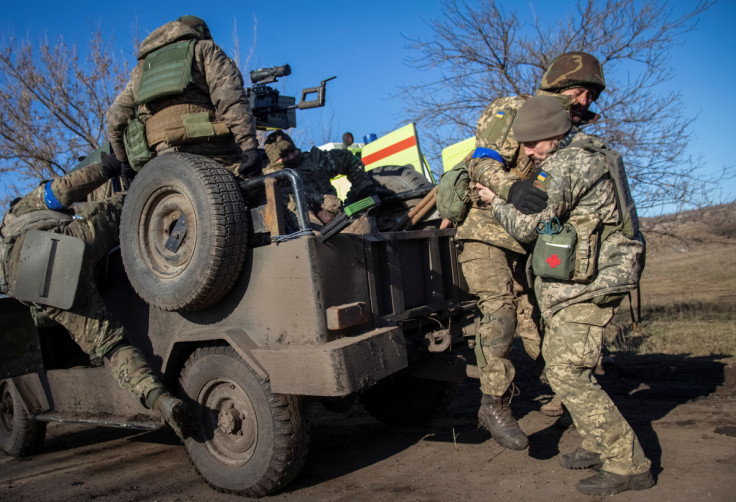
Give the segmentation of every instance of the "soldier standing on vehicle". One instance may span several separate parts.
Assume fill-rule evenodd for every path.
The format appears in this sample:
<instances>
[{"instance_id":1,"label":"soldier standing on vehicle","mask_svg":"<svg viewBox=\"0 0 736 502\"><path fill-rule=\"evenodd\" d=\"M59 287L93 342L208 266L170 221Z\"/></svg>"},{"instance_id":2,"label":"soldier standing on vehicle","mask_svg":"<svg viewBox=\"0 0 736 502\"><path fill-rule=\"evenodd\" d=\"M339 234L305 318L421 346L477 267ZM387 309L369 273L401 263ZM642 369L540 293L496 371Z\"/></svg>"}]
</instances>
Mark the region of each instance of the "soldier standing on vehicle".
<instances>
[{"instance_id":1,"label":"soldier standing on vehicle","mask_svg":"<svg viewBox=\"0 0 736 502\"><path fill-rule=\"evenodd\" d=\"M266 174L285 168L291 168L297 170L303 180L304 194L312 223L319 225L327 224L340 214L342 203L331 183L331 179L339 175L345 175L350 182L353 190L359 197L394 195L391 191L384 187L375 184L366 173L363 163L348 150L340 149L324 151L314 147L306 153L298 149L288 134L279 130L268 135L264 143L264 147L270 164L262 171ZM289 201L289 209L293 211L293 202ZM360 233L355 227L353 231Z\"/></svg>"},{"instance_id":2,"label":"soldier standing on vehicle","mask_svg":"<svg viewBox=\"0 0 736 502\"><path fill-rule=\"evenodd\" d=\"M478 306L483 315L476 342L476 354L481 373L481 390L483 394L478 414L480 424L487 429L498 443L507 448L521 450L528 446L528 440L511 413L511 386L516 372L509 358L514 335L517 331L529 356L539 361L541 338L538 327L538 314L525 277L525 268L527 249L505 230L482 203L474 202L457 230L456 238L462 245L459 260L471 293L478 296ZM468 172L471 184L480 183L489 187L523 213L534 214L546 206L546 194L533 186L536 168L510 133L517 111L531 96L522 95L495 99L481 114L476 129L476 149L470 162ZM592 122L599 117L588 109L605 87L602 67L596 58L586 53L570 51L554 59L543 75L538 93L564 98L568 105L573 124L579 126ZM564 412L558 399L554 399L540 410L551 417L560 415Z\"/></svg>"},{"instance_id":3,"label":"soldier standing on vehicle","mask_svg":"<svg viewBox=\"0 0 736 502\"><path fill-rule=\"evenodd\" d=\"M213 40L205 22L196 16L183 16L154 30L140 45L137 65L133 70L128 84L116 99L107 114L108 133L115 155L138 171L152 155L175 151L199 154L216 160L235 174L245 177L260 173L261 161L258 153L255 123L245 92L243 78L237 66Z\"/></svg>"},{"instance_id":4,"label":"soldier standing on vehicle","mask_svg":"<svg viewBox=\"0 0 736 502\"><path fill-rule=\"evenodd\" d=\"M36 230L73 237L83 242L82 264L75 296L71 307L65 310L48 305L24 301L37 314L44 315L65 327L85 353L103 358L121 387L133 393L145 407L159 412L182 440L188 435L189 422L184 403L170 394L154 373L141 351L128 342L125 329L109 312L95 283L93 270L117 241L123 197L121 193L105 201L88 202L78 212L71 209L72 203L86 201L86 196L111 178L121 176L121 163L112 155L103 155L102 162L92 163L52 181L45 181L28 195L13 201L0 226L0 286L10 296L16 298L16 291L24 281L32 281L32 277L18 275L25 240L29 231Z\"/></svg>"},{"instance_id":5,"label":"soldier standing on vehicle","mask_svg":"<svg viewBox=\"0 0 736 502\"><path fill-rule=\"evenodd\" d=\"M580 492L591 495L611 495L629 489L640 490L654 486L650 465L633 431L609 397L597 384L592 371L600 356L604 331L626 293L636 288L643 265L644 243L638 228L638 220L620 155L610 149L599 139L582 133L572 126L569 114L557 100L548 96L537 96L528 100L519 110L513 125L513 135L523 146L524 153L540 170L538 180L548 193L548 205L540 214L524 215L487 189L480 189L481 199L488 203L494 216L520 242L535 243L533 265L535 276L535 290L546 326L543 348L547 376L552 387L569 411L583 440L582 448L560 457L560 465L572 469L602 467L598 473L579 482L576 487Z\"/></svg>"}]
</instances>

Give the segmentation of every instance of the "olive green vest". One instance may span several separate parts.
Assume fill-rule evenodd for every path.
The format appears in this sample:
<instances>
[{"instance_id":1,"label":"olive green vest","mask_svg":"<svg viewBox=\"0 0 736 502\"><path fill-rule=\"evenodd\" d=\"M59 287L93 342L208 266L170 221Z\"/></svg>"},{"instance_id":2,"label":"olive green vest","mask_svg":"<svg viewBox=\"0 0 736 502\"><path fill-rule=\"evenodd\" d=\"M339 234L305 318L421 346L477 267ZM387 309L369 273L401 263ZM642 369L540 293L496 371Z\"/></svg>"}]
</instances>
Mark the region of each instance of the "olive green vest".
<instances>
[{"instance_id":1,"label":"olive green vest","mask_svg":"<svg viewBox=\"0 0 736 502\"><path fill-rule=\"evenodd\" d=\"M191 73L194 54L194 46L197 40L191 39L173 43L160 48L148 54L144 59L142 71L136 95L136 104L144 104L160 98L182 94L191 80Z\"/></svg>"}]
</instances>

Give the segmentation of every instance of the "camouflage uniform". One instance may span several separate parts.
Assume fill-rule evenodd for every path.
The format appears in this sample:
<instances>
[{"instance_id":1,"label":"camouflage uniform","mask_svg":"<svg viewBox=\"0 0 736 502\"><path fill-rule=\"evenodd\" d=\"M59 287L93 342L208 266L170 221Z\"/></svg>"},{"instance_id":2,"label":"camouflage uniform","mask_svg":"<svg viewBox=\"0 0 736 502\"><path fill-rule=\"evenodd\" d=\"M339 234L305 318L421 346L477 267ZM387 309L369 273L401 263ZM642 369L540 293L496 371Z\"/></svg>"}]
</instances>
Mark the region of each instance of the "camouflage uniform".
<instances>
[{"instance_id":1,"label":"camouflage uniform","mask_svg":"<svg viewBox=\"0 0 736 502\"><path fill-rule=\"evenodd\" d=\"M74 304L69 310L35 304L31 306L66 328L80 347L87 353L107 358L111 370L121 387L132 392L150 408L166 390L154 374L141 351L127 343L125 328L115 320L106 307L94 281L94 267L117 241L122 200L122 196L116 196L106 201L91 202L84 205L73 218L56 225L48 231L60 233L81 239L85 243L84 260ZM50 187L54 198L65 208L76 202L83 201L87 195L108 180L109 176L105 173L100 163L93 163L53 181ZM48 210L45 193L47 181L15 204L4 218L0 231L4 238L9 237L3 234L12 219L36 211ZM14 239L5 239L9 248L2 264L11 297L17 280L16 273L26 233L22 232ZM68 214L73 214L70 209L61 209Z\"/></svg>"},{"instance_id":2,"label":"camouflage uniform","mask_svg":"<svg viewBox=\"0 0 736 502\"><path fill-rule=\"evenodd\" d=\"M598 141L573 129L562 140L560 149L550 155L539 167L548 174L548 207L539 214L525 216L497 197L491 205L493 214L521 242L535 242L537 224L554 216L577 227L579 239L586 236L601 240L597 256L596 272L591 282L579 283L536 277L535 291L547 327L543 348L547 375L552 388L562 399L583 438L583 446L586 450L600 454L604 471L622 475L638 474L648 472L650 465L633 431L608 396L597 384L591 370L597 362L600 353L604 329L613 316L615 307L624 293L635 288L638 281L643 242L625 237L620 227L613 182L608 175L608 167L604 154L581 148L583 140Z\"/></svg>"},{"instance_id":3,"label":"camouflage uniform","mask_svg":"<svg viewBox=\"0 0 736 502\"><path fill-rule=\"evenodd\" d=\"M310 214L311 223L319 226L337 216L342 208L342 201L337 197L337 193L330 180L339 175L345 175L356 193L361 193L375 185L366 173L363 163L348 150L339 149L324 151L316 147L307 152L298 151L292 139L282 131L274 131L265 140L264 147L270 162L263 172L267 174L286 168L296 169L302 180L305 203ZM367 222L361 218L344 231L352 233L365 233L371 229L365 227ZM291 194L284 194L289 199L286 203L291 213L295 213L295 203Z\"/></svg>"},{"instance_id":4,"label":"camouflage uniform","mask_svg":"<svg viewBox=\"0 0 736 502\"><path fill-rule=\"evenodd\" d=\"M456 238L463 243L459 259L463 274L472 293L478 296L478 306L483 315L479 332L476 352L481 373L481 390L484 394L499 396L505 393L513 381L515 370L508 357L515 331L522 338L526 351L534 360L539 356L540 337L536 322L537 312L530 298L525 276L526 249L502 227L482 200L472 203L465 219L457 228ZM510 125L516 112L530 96L496 98L481 114L476 127L476 146L496 152L493 157L472 158L468 169L471 185L478 182L489 187L502 198L507 199L510 186L537 173L533 165L524 155L510 133ZM500 130L498 118L511 117L505 129Z\"/></svg>"},{"instance_id":5,"label":"camouflage uniform","mask_svg":"<svg viewBox=\"0 0 736 502\"><path fill-rule=\"evenodd\" d=\"M295 168L302 178L304 190L303 192L308 209L316 214L321 211L325 211L335 216L340 212L342 205L335 189L330 180L338 175L346 175L352 186L359 187L367 184L372 185L365 171L362 162L348 150L337 149L326 151L313 147L310 151L301 153L294 165L285 166ZM264 175L279 169L272 164L264 169ZM292 201L289 208L293 210Z\"/></svg>"},{"instance_id":6,"label":"camouflage uniform","mask_svg":"<svg viewBox=\"0 0 736 502\"><path fill-rule=\"evenodd\" d=\"M145 123L149 146L159 154L174 151L188 152L213 158L237 175L237 170L244 152L258 147L255 124L245 93L243 78L236 64L209 37L209 33L204 34L179 21L172 21L153 31L140 45L137 65L133 70L125 89L120 93L107 113L107 125L109 138L116 157L122 161L127 159L123 138L129 120L138 115L141 121ZM191 71L191 81L182 94L156 99L146 104L137 104L137 94L146 56L158 49L178 41L195 39L193 61ZM192 139L182 138L188 131L185 118L207 112L213 134Z\"/></svg>"}]
</instances>

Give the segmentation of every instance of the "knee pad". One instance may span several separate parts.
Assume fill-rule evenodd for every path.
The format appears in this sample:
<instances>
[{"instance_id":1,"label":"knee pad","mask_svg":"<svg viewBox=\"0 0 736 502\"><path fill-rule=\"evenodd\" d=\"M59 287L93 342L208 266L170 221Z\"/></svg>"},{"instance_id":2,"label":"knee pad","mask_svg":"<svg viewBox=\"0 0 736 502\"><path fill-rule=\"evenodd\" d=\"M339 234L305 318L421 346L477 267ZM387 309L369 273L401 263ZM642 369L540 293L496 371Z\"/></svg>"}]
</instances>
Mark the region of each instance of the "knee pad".
<instances>
[{"instance_id":1,"label":"knee pad","mask_svg":"<svg viewBox=\"0 0 736 502\"><path fill-rule=\"evenodd\" d=\"M489 351L494 357L505 357L511 349L514 334L516 330L516 313L512 310L501 310L489 315L485 316L480 327L480 339L481 345Z\"/></svg>"}]
</instances>

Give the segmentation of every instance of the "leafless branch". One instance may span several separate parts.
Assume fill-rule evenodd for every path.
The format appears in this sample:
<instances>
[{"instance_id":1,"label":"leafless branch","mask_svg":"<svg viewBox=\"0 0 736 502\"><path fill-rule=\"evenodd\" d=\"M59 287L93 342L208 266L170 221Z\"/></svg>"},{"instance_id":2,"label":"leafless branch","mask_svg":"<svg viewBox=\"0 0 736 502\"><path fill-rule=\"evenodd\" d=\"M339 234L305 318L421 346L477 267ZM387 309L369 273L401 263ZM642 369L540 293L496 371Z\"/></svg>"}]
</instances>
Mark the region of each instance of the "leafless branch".
<instances>
[{"instance_id":1,"label":"leafless branch","mask_svg":"<svg viewBox=\"0 0 736 502\"><path fill-rule=\"evenodd\" d=\"M570 51L586 51L599 58L606 74L606 88L596 105L603 119L587 131L599 135L624 154L631 184L639 207L643 209L675 204L679 207L694 207L714 202L713 186L718 177L705 177L700 160L689 153L692 120L683 119L681 94L661 92L661 83L672 79L674 75L670 61L670 50L696 25L698 16L714 4L714 0L700 0L680 15L675 15L667 1L647 0L581 0L574 14L552 20L539 18L531 11L529 24L517 11L507 12L493 1L485 1L476 9L457 0L445 0L441 18L430 22L433 37L408 39L415 55L406 62L417 70L431 70L441 76L433 81L401 86L399 94L404 101L407 118L418 123L431 160L440 159L441 148L473 135L477 118L488 103L500 96L534 93L545 67L559 54Z\"/></svg>"}]
</instances>

